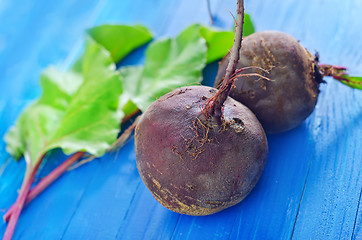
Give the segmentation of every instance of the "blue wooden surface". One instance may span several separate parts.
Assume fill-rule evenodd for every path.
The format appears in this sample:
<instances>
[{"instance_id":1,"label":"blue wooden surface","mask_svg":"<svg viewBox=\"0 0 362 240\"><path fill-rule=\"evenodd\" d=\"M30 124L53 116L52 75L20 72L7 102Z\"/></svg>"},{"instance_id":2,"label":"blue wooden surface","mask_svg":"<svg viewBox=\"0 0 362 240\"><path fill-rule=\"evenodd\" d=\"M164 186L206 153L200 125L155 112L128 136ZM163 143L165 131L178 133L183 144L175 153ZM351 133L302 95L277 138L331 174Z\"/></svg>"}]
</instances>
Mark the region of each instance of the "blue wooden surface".
<instances>
[{"instance_id":1,"label":"blue wooden surface","mask_svg":"<svg viewBox=\"0 0 362 240\"><path fill-rule=\"evenodd\" d=\"M287 133L268 136L270 152L266 168L258 184L249 196L241 203L220 213L204 217L191 217L171 212L160 205L143 185L136 169L133 140L120 150L67 173L23 210L15 234L15 239L289 239L362 239L362 207L360 202L362 189L362 93L328 79L328 84L322 85L317 107L310 117L299 127ZM28 0L18 1L5 0L0 2L0 134L1 138L25 106L40 94L38 77L42 69L51 64L67 69L81 50L85 29L101 23L142 23L151 29L157 37L174 36L193 22L209 23L205 0L128 0L50 1L42 0L32 1ZM270 29L280 30L291 34L312 52L319 50L322 62L349 66L351 74L362 75L362 0L304 0L246 0L246 9L251 14L258 31ZM25 163L13 161L6 152L4 142L0 141L0 203L1 215L15 201L22 179ZM235 0L211 0L211 6L216 16L215 26L231 28L233 21L226 9L235 10ZM142 63L144 51L144 47L125 59L120 65ZM39 177L47 173L65 157L58 153L48 164L42 167ZM218 65L212 64L204 71L207 84L211 83ZM0 227L0 237L4 233L6 225L2 223Z\"/></svg>"}]
</instances>

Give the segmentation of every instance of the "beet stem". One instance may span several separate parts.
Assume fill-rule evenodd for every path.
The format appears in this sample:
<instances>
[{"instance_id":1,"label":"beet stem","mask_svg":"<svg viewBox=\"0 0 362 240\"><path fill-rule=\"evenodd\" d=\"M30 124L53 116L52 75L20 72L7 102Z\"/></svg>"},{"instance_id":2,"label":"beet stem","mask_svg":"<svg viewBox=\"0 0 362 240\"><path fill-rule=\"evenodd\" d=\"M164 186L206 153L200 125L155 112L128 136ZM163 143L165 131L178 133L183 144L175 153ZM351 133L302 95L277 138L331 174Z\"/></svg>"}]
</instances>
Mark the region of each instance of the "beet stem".
<instances>
[{"instance_id":1,"label":"beet stem","mask_svg":"<svg viewBox=\"0 0 362 240\"><path fill-rule=\"evenodd\" d=\"M129 126L118 138L110 147L108 150L109 151L110 151L121 148L126 142L129 138L133 131L136 127L138 123L141 116L141 115L135 119L134 123Z\"/></svg>"},{"instance_id":2,"label":"beet stem","mask_svg":"<svg viewBox=\"0 0 362 240\"><path fill-rule=\"evenodd\" d=\"M5 233L3 237L3 240L8 240L12 239L20 214L24 206L31 186L34 180L37 171L41 163L44 158L44 154L40 160L39 160L35 166L28 165L24 178L23 183L21 188L17 199L14 205L13 206L13 210L8 223Z\"/></svg>"},{"instance_id":3,"label":"beet stem","mask_svg":"<svg viewBox=\"0 0 362 240\"><path fill-rule=\"evenodd\" d=\"M30 202L35 198L66 171L69 169L72 164L78 160L83 156L84 156L85 152L78 152L71 156L39 182L33 189L29 191L24 206ZM112 145L110 149L112 149L118 146L122 146L129 137L136 126L138 122L138 117L135 122L127 129L124 132ZM4 215L3 218L5 222L8 222L10 218L14 213L15 208L16 204L15 202ZM138 108L137 110L133 112L127 116L123 119L122 123L124 123L141 111Z\"/></svg>"},{"instance_id":4,"label":"beet stem","mask_svg":"<svg viewBox=\"0 0 362 240\"><path fill-rule=\"evenodd\" d=\"M34 177L33 177L31 182L27 191L30 194L27 194L26 199L23 204L23 206L31 201L36 197L46 188L58 178L62 174L76 161L82 157L85 153L86 152L77 152L70 157L61 164L45 177L29 192L30 187ZM4 218L5 223L6 222L10 220L9 225L10 225L12 219L17 209L18 201L5 213Z\"/></svg>"},{"instance_id":5,"label":"beet stem","mask_svg":"<svg viewBox=\"0 0 362 240\"><path fill-rule=\"evenodd\" d=\"M226 70L226 73L221 87L218 91L213 98L213 100L208 107L207 112L210 115L215 119L217 123L221 124L222 120L222 111L223 105L227 98L235 81L235 78L231 78L236 70L236 67L239 60L239 52L241 47L242 39L243 28L244 16L244 0L237 0L237 18L236 23L234 44L231 50L230 55L230 60Z\"/></svg>"},{"instance_id":6,"label":"beet stem","mask_svg":"<svg viewBox=\"0 0 362 240\"><path fill-rule=\"evenodd\" d=\"M30 189L32 183L34 179L36 172L39 166L43 159L43 157L39 162L33 169L34 170L34 175L31 180L29 186L27 191L25 195L26 198L22 204L19 214L20 216L21 209L35 198L66 171L69 169L72 164L78 160L83 156L84 156L85 152L77 152L67 159L44 178L31 190ZM5 222L8 222L16 212L20 206L19 202L20 194L26 190L22 188L20 192L18 199L9 209L4 215L3 218ZM138 121L136 119L135 123L130 126L112 145L114 148L114 144L121 145L126 141L135 127ZM15 222L10 225L10 221L6 232L8 232L7 238L11 240L17 222L17 218ZM126 122L136 115L140 113L140 109L136 109L136 110L123 118L122 124ZM23 184L25 189L25 177ZM10 229L9 226L13 228L14 229ZM4 239L6 239L5 236L4 234ZM25 196L20 196L23 198ZM13 226L11 225L16 224Z\"/></svg>"},{"instance_id":7,"label":"beet stem","mask_svg":"<svg viewBox=\"0 0 362 240\"><path fill-rule=\"evenodd\" d=\"M327 76L333 77L334 79L343 83L348 83L353 84L360 85L360 87L354 87L349 85L349 87L361 89L361 82L357 81L354 81L349 78L350 77L348 73L347 72L347 68L343 66L334 65L326 64L320 64L319 63L318 68L322 77Z\"/></svg>"},{"instance_id":8,"label":"beet stem","mask_svg":"<svg viewBox=\"0 0 362 240\"><path fill-rule=\"evenodd\" d=\"M325 76L330 76L338 80L339 80L339 77L342 76L347 75L346 71L347 69L347 68L342 66L338 66L327 64L319 64L318 67L320 70L323 78Z\"/></svg>"}]
</instances>

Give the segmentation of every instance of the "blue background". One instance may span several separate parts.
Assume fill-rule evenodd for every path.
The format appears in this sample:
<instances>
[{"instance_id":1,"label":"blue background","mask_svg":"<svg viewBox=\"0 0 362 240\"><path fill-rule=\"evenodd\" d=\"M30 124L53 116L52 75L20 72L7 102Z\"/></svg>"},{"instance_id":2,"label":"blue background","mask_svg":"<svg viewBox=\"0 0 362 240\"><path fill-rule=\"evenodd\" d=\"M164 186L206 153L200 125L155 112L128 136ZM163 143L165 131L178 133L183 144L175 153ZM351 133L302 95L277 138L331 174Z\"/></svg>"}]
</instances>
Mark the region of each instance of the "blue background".
<instances>
[{"instance_id":1,"label":"blue background","mask_svg":"<svg viewBox=\"0 0 362 240\"><path fill-rule=\"evenodd\" d=\"M161 206L144 186L136 168L133 140L121 149L65 174L23 210L15 234L14 239L292 239L362 239L362 207L360 203L362 186L361 168L362 164L362 91L351 89L331 79L326 79L328 83L321 86L321 93L315 110L302 125L286 133L268 136L270 153L265 170L257 186L243 202L220 213L204 217L191 217L174 213ZM176 35L189 24L197 22L209 24L206 0L97 0L82 1L72 0L54 1L42 0L32 1L28 0L18 1L5 0L0 2L0 137L2 137L26 105L41 94L38 78L42 69L51 64L66 70L81 51L85 29L104 23L144 24L152 30L156 38ZM270 29L280 30L291 34L313 53L317 50L321 56L321 62L348 66L351 74L362 76L362 0L304 0L246 0L246 11L250 13L258 31ZM25 165L24 161L16 162L6 153L4 141L0 140L0 215L15 201L21 183ZM235 0L211 0L211 7L216 17L215 26L231 29L234 20L226 10L235 11ZM122 61L119 65L138 64L143 62L144 46ZM42 167L38 179L64 159L59 153L47 165ZM206 82L210 84L213 80L218 66L215 62L204 70ZM4 233L6 224L0 223L0 237Z\"/></svg>"}]
</instances>

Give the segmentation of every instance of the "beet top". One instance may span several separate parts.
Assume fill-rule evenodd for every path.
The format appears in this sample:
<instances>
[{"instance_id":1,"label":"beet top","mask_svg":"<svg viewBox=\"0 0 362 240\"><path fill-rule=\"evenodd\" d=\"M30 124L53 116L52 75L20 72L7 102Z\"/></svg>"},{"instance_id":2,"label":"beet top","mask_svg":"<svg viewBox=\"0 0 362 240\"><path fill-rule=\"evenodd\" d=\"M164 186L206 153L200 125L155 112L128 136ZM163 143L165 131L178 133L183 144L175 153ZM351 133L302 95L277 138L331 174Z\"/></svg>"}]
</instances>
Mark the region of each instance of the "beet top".
<instances>
[{"instance_id":1,"label":"beet top","mask_svg":"<svg viewBox=\"0 0 362 240\"><path fill-rule=\"evenodd\" d=\"M206 118L202 110L205 103L216 93L216 89L202 86L194 86L180 88L165 95L152 104L143 115L136 128L135 139L137 165L142 179L153 195L161 204L173 211L190 215L206 215L214 213L238 203L252 190L259 178L265 165L268 151L267 140L263 129L253 113L240 103L230 98L225 101L223 113L224 119L222 125L216 124L211 118Z\"/></svg>"},{"instance_id":2,"label":"beet top","mask_svg":"<svg viewBox=\"0 0 362 240\"><path fill-rule=\"evenodd\" d=\"M267 77L269 79L265 79L258 76L240 76L235 82L235 86L231 91L230 96L244 104L252 110L262 124L266 132L273 133L281 132L289 130L300 124L313 111L317 101L319 90L319 85L321 78L315 61L315 57L309 52L293 37L285 33L274 31L265 31L250 35L243 40L238 63L236 68L254 67L242 73L256 73ZM229 55L227 55L220 64L218 74L215 83L215 87L218 87L222 81L229 61Z\"/></svg>"},{"instance_id":3,"label":"beet top","mask_svg":"<svg viewBox=\"0 0 362 240\"><path fill-rule=\"evenodd\" d=\"M234 75L239 56L239 50L241 46L244 14L243 0L237 0L238 6L235 39L222 86L219 90L202 86L184 87L173 91L165 95L148 107L137 125L135 132L135 145L137 164L141 177L156 199L167 208L180 213L191 215L206 215L214 213L240 202L251 190L259 179L266 161L268 150L267 140L263 129L253 113L243 105L228 97L231 88L235 80Z\"/></svg>"}]
</instances>

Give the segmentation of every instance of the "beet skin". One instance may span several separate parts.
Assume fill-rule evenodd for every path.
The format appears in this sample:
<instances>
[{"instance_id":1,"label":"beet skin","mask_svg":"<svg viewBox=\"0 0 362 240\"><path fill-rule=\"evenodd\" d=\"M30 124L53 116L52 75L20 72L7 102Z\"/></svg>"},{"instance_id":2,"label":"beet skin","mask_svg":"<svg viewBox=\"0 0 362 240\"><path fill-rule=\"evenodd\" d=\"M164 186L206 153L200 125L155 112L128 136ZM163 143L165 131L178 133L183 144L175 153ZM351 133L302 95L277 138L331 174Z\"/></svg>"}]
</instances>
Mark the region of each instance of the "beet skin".
<instances>
[{"instance_id":1,"label":"beet skin","mask_svg":"<svg viewBox=\"0 0 362 240\"><path fill-rule=\"evenodd\" d=\"M310 53L293 37L285 33L274 31L265 31L250 35L243 40L238 63L236 68L257 67L264 69L267 73L259 69L249 69L242 72L242 74L249 73L257 73L266 76L269 80L261 78L257 76L243 76L238 78L235 82L235 86L230 93L231 97L247 106L257 117L267 133L276 133L289 130L299 125L313 111L316 104L319 92L319 82L321 81L318 69L315 63L315 57ZM229 60L229 55L227 55L220 64L218 74L215 83L215 88L221 85Z\"/></svg>"},{"instance_id":2,"label":"beet skin","mask_svg":"<svg viewBox=\"0 0 362 240\"><path fill-rule=\"evenodd\" d=\"M216 93L216 89L202 86L192 86L177 89L165 95L152 104L144 113L136 127L135 139L137 166L143 181L153 195L162 205L175 212L191 215L209 215L231 206L239 202L250 192L257 182L264 168L268 152L267 140L262 127L252 112L245 106L229 97L225 102L223 112L223 124L219 125L207 120L202 111L205 102Z\"/></svg>"}]
</instances>

